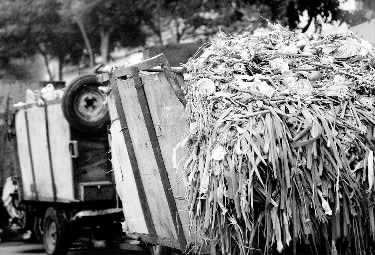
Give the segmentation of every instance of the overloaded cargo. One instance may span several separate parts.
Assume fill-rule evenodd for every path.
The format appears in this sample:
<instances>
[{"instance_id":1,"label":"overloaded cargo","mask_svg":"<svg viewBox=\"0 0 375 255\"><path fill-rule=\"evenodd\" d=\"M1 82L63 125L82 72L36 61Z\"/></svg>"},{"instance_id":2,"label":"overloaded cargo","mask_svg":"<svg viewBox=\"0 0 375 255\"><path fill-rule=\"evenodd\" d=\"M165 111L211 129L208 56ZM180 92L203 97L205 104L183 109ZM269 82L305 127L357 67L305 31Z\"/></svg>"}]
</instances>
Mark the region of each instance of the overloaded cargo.
<instances>
[{"instance_id":1,"label":"overloaded cargo","mask_svg":"<svg viewBox=\"0 0 375 255\"><path fill-rule=\"evenodd\" d=\"M189 216L191 226L202 232L203 240L198 246L210 241L212 253L235 254L248 254L309 251L337 254L345 252L363 254L372 253L375 237L374 190L375 110L374 106L375 70L375 51L369 44L351 34L318 36L310 36L292 32L278 25L272 25L268 32L253 35L245 34L236 36L220 35L202 50L202 55L189 60L185 77L186 84L187 112L190 128L186 144L190 151L184 160L184 170L188 186Z\"/></svg>"}]
</instances>

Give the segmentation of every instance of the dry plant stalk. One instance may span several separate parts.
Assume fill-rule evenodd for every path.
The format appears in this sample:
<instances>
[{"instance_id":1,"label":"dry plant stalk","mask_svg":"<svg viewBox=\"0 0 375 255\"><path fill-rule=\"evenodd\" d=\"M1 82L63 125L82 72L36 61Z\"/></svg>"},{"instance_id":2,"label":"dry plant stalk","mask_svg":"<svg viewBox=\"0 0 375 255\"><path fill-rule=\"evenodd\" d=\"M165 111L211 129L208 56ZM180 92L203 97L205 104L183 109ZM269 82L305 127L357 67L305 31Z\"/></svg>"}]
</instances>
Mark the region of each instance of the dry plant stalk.
<instances>
[{"instance_id":1,"label":"dry plant stalk","mask_svg":"<svg viewBox=\"0 0 375 255\"><path fill-rule=\"evenodd\" d=\"M190 153L185 160L184 168L188 183L189 212L191 224L197 227L211 246L211 250L224 254L252 254L304 250L318 252L354 252L360 254L370 254L375 237L374 190L375 110L373 97L375 90L375 50L351 34L309 37L305 35L291 32L278 25L272 25L270 31L256 35L244 34L236 36L219 35L203 52L201 56L189 60L187 64L187 111L191 125L188 145Z\"/></svg>"}]
</instances>

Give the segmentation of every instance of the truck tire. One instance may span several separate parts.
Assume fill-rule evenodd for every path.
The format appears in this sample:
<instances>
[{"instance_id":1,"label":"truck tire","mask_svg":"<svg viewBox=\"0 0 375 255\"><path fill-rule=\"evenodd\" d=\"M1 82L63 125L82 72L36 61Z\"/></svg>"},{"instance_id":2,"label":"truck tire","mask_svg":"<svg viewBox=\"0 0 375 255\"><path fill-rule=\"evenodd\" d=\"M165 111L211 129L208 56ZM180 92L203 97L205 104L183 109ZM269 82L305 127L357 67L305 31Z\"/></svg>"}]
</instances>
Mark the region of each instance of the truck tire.
<instances>
[{"instance_id":1,"label":"truck tire","mask_svg":"<svg viewBox=\"0 0 375 255\"><path fill-rule=\"evenodd\" d=\"M43 217L39 216L40 215L36 215L33 217L32 228L32 239L34 242L41 243L43 240Z\"/></svg>"},{"instance_id":2,"label":"truck tire","mask_svg":"<svg viewBox=\"0 0 375 255\"><path fill-rule=\"evenodd\" d=\"M149 245L149 250L151 255L179 255L180 253L174 250L164 246L158 245Z\"/></svg>"},{"instance_id":3,"label":"truck tire","mask_svg":"<svg viewBox=\"0 0 375 255\"><path fill-rule=\"evenodd\" d=\"M88 134L94 134L102 132L105 130L106 126L109 122L109 113L107 105L105 103L105 98L98 88L101 84L96 80L96 76L94 74L90 74L79 77L71 82L65 90L62 100L62 106L64 115L72 128L81 133Z\"/></svg>"},{"instance_id":4,"label":"truck tire","mask_svg":"<svg viewBox=\"0 0 375 255\"><path fill-rule=\"evenodd\" d=\"M56 209L51 207L46 210L44 219L43 240L44 247L47 255L59 255L66 254L69 248L70 244L70 237L69 224L66 216L64 212L56 210Z\"/></svg>"},{"instance_id":5,"label":"truck tire","mask_svg":"<svg viewBox=\"0 0 375 255\"><path fill-rule=\"evenodd\" d=\"M164 249L166 248L160 245L151 245L150 247L149 245L149 250L151 255L159 255L166 254L167 250L168 249Z\"/></svg>"}]
</instances>

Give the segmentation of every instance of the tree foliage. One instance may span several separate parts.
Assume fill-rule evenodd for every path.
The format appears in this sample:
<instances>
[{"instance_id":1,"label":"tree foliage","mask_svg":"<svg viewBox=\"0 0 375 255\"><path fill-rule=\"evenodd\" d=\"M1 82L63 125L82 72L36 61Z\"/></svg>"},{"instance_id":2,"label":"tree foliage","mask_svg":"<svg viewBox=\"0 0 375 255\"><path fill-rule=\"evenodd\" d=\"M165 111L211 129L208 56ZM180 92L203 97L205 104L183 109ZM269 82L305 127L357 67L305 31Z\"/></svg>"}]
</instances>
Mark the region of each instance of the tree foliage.
<instances>
[{"instance_id":1,"label":"tree foliage","mask_svg":"<svg viewBox=\"0 0 375 255\"><path fill-rule=\"evenodd\" d=\"M99 53L102 57L103 62L107 62L110 50L114 48L115 45L130 46L140 45L144 43L145 39L145 35L142 29L142 15L144 6L140 4L147 1L113 0L102 1L100 0L70 0L68 1L62 1L64 4L65 15L69 16L76 21L80 21L88 35L88 38L93 49L94 53Z\"/></svg>"},{"instance_id":2,"label":"tree foliage","mask_svg":"<svg viewBox=\"0 0 375 255\"><path fill-rule=\"evenodd\" d=\"M347 13L344 18L345 21L352 25L356 25L362 23L371 19L375 17L375 1L373 0L358 0L359 8L353 12L351 13Z\"/></svg>"},{"instance_id":3,"label":"tree foliage","mask_svg":"<svg viewBox=\"0 0 375 255\"><path fill-rule=\"evenodd\" d=\"M309 17L307 25L301 28L304 32L315 21L320 17L328 22L345 17L339 7L340 0L233 0L229 1L209 0L139 0L135 1L127 0L2 0L0 4L0 57L12 57L27 56L38 53L42 55L47 65L52 57L60 62L60 74L64 63L69 62L76 63L85 54L90 55L90 64L94 65L95 55L102 55L102 62L107 62L110 52L117 46L122 47L143 45L147 37L151 35L157 38L159 43L165 43L164 35L169 35L176 42L189 38L196 38L202 35L209 36L221 30L231 33L246 29L255 21L254 27L268 19L287 25L292 29L298 29L301 23L300 16L305 13ZM373 0L360 0L366 5L372 4Z\"/></svg>"},{"instance_id":4,"label":"tree foliage","mask_svg":"<svg viewBox=\"0 0 375 255\"><path fill-rule=\"evenodd\" d=\"M327 22L338 20L342 17L342 10L338 7L340 7L340 0L276 0L240 0L240 4L251 4L260 5L265 8L269 8L269 18L273 21L277 21L285 25L287 25L292 29L296 29L301 21L300 16L306 13L308 17L308 23L302 29L303 32L307 30L311 23L319 17L321 17Z\"/></svg>"},{"instance_id":5,"label":"tree foliage","mask_svg":"<svg viewBox=\"0 0 375 255\"><path fill-rule=\"evenodd\" d=\"M2 0L0 8L2 10L0 16L0 33L1 55L5 57L12 57L29 56L37 53L41 54L46 64L47 70L51 79L53 79L52 74L49 68L49 63L52 58L58 59L59 65L59 77L55 78L62 78L62 68L66 59L74 59L82 53L82 47L76 40L78 32L69 20L64 19L59 15L60 3L56 0Z\"/></svg>"}]
</instances>

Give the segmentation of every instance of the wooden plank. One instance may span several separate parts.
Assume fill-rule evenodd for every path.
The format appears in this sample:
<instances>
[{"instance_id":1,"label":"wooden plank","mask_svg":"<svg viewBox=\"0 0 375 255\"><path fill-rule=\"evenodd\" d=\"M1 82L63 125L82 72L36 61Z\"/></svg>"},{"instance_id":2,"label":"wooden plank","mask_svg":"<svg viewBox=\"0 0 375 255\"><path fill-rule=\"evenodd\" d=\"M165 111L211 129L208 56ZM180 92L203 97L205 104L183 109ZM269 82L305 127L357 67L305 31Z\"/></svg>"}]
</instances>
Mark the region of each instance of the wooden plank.
<instances>
[{"instance_id":1,"label":"wooden plank","mask_svg":"<svg viewBox=\"0 0 375 255\"><path fill-rule=\"evenodd\" d=\"M156 56L143 61L131 66L120 67L114 70L114 74L116 78L120 78L128 76L131 76L134 70L134 68L136 68L140 71L151 68L156 66L167 65L168 65L168 61L164 55L165 54L160 54Z\"/></svg>"},{"instance_id":2,"label":"wooden plank","mask_svg":"<svg viewBox=\"0 0 375 255\"><path fill-rule=\"evenodd\" d=\"M154 240L156 237L156 232L154 223L151 214L146 195L145 189L143 184L139 167L136 156L132 138L131 137L127 120L125 113L123 109L123 105L120 94L118 86L117 81L113 76L111 81L113 94L115 102L116 111L117 111L121 127L121 131L123 136L123 140L126 146L128 155L133 173L135 182L139 197L139 199L146 224L148 233L147 237L148 236L152 235Z\"/></svg>"},{"instance_id":3,"label":"wooden plank","mask_svg":"<svg viewBox=\"0 0 375 255\"><path fill-rule=\"evenodd\" d=\"M140 168L142 181L146 192L147 200L158 237L172 240L176 240L176 247L180 247L177 240L177 235L171 215L158 168L154 155L141 109L137 97L137 93L133 79L127 80L117 80L124 111L127 118L129 131L134 145L136 157Z\"/></svg>"},{"instance_id":4,"label":"wooden plank","mask_svg":"<svg viewBox=\"0 0 375 255\"><path fill-rule=\"evenodd\" d=\"M17 152L19 156L19 160L20 170L22 181L23 199L30 200L34 198L34 194L32 186L33 186L33 178L31 162L30 158L30 154L27 135L25 116L25 110L21 110L17 112L15 118L15 122L17 144Z\"/></svg>"},{"instance_id":5,"label":"wooden plank","mask_svg":"<svg viewBox=\"0 0 375 255\"><path fill-rule=\"evenodd\" d=\"M171 186L169 178L161 151L159 142L148 103L142 81L140 77L134 74L135 87L136 86L138 98L141 108L143 116L150 140L155 159L157 164L163 187L165 195L167 199L169 210L170 210L175 229L176 230L180 246L183 249L186 245L186 241L185 234L182 227L180 217L177 209L175 200Z\"/></svg>"},{"instance_id":6,"label":"wooden plank","mask_svg":"<svg viewBox=\"0 0 375 255\"><path fill-rule=\"evenodd\" d=\"M34 165L37 192L39 196L39 200L43 201L49 201L53 200L53 192L51 175L50 168L51 167L49 162L48 149L46 134L45 118L44 109L41 107L35 106L27 110L29 127L31 149Z\"/></svg>"},{"instance_id":7,"label":"wooden plank","mask_svg":"<svg viewBox=\"0 0 375 255\"><path fill-rule=\"evenodd\" d=\"M47 106L48 118L49 134L51 154L51 159L53 167L53 171L56 187L56 194L57 200L74 200L74 194L73 173L72 162L70 153L69 149L70 133L70 128L68 123L65 119L62 111L61 104L52 104Z\"/></svg>"},{"instance_id":8,"label":"wooden plank","mask_svg":"<svg viewBox=\"0 0 375 255\"><path fill-rule=\"evenodd\" d=\"M51 178L53 195L53 201L57 202L57 195L55 178L54 171L54 165L52 159L51 148L51 144L50 135L51 137L50 131L49 124L50 126L48 115L48 108L47 110L48 105L45 104L43 107L44 111L45 121L46 134L47 146L48 157L49 161Z\"/></svg>"},{"instance_id":9,"label":"wooden plank","mask_svg":"<svg viewBox=\"0 0 375 255\"><path fill-rule=\"evenodd\" d=\"M128 234L138 233L143 234L149 234L146 223L145 218L141 204L139 195L134 175L129 158L127 149L123 135L121 131L121 127L114 101L113 94L108 97L108 105L112 124L110 129L111 133L111 145L112 163L114 174L117 193L122 201L126 227L124 231Z\"/></svg>"},{"instance_id":10,"label":"wooden plank","mask_svg":"<svg viewBox=\"0 0 375 255\"><path fill-rule=\"evenodd\" d=\"M34 199L38 201L39 197L36 185L36 177L35 173L34 160L32 152L30 137L31 137L30 132L28 115L28 111L25 110L24 113L26 126L27 142L29 154L30 163L32 174L33 180L32 178L33 183L32 186L32 190L34 194Z\"/></svg>"},{"instance_id":11,"label":"wooden plank","mask_svg":"<svg viewBox=\"0 0 375 255\"><path fill-rule=\"evenodd\" d=\"M184 113L184 108L180 101L177 98L173 89L168 82L163 72L158 74L143 76L142 78L148 102L155 128L158 130L158 138L165 165L172 188L183 227L184 232L186 237L189 237L189 231L188 227L189 223L188 214L188 203L185 199L186 189L186 184L184 181L184 173L181 164L179 165L178 169L174 169L173 162L173 152L178 143L182 141L188 132L188 123ZM188 153L186 149L179 151L177 155L180 159ZM189 239L195 236L194 232Z\"/></svg>"}]
</instances>

